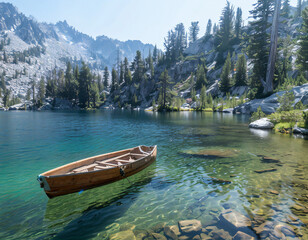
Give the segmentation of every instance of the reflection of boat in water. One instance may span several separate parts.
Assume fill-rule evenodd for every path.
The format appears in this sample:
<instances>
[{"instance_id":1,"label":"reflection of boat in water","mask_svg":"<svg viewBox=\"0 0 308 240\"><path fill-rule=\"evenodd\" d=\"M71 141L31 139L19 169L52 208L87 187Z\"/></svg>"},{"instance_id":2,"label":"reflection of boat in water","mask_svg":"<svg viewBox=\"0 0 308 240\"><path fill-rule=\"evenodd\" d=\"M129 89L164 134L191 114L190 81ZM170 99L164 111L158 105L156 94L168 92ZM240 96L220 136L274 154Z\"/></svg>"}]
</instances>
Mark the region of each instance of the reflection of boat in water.
<instances>
[{"instance_id":1,"label":"reflection of boat in water","mask_svg":"<svg viewBox=\"0 0 308 240\"><path fill-rule=\"evenodd\" d=\"M107 185L89 190L80 194L71 194L48 200L43 221L43 224L46 231L41 239L88 239L105 230L107 226L109 226L115 222L115 219L121 218L138 198L139 194L147 193L147 189L155 176L155 164L152 164L149 168L130 177L131 184L127 181L120 181Z\"/></svg>"},{"instance_id":2,"label":"reflection of boat in water","mask_svg":"<svg viewBox=\"0 0 308 240\"><path fill-rule=\"evenodd\" d=\"M46 194L50 198L92 188L114 182L137 173L150 165L156 160L157 150L157 146L148 147L146 146L138 146L138 147L100 155L84 159L56 168L39 175L38 180L44 189Z\"/></svg>"}]
</instances>

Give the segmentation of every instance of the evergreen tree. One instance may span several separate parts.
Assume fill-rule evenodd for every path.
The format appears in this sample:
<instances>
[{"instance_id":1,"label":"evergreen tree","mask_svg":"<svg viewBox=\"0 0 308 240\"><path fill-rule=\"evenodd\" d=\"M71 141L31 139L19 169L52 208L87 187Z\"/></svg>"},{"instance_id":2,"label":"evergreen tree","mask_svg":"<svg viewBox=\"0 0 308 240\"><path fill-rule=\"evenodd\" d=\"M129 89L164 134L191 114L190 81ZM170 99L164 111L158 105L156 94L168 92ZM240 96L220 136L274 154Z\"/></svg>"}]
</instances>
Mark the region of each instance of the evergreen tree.
<instances>
[{"instance_id":1,"label":"evergreen tree","mask_svg":"<svg viewBox=\"0 0 308 240\"><path fill-rule=\"evenodd\" d=\"M273 16L273 10L274 0L258 0L254 5L254 9L250 13L252 14L254 21L250 23L253 30L250 38L248 52L249 56L252 60L253 66L253 70L252 81L251 83L252 87L261 87L261 81L266 79L267 68L269 53L269 48L270 38L268 30L271 25L269 22L269 16Z\"/></svg>"},{"instance_id":2,"label":"evergreen tree","mask_svg":"<svg viewBox=\"0 0 308 240\"><path fill-rule=\"evenodd\" d=\"M153 54L153 61L156 63L158 59L158 52L156 44L154 47Z\"/></svg>"},{"instance_id":3,"label":"evergreen tree","mask_svg":"<svg viewBox=\"0 0 308 240\"><path fill-rule=\"evenodd\" d=\"M205 100L207 100L206 97L206 89L204 85L203 85L201 89L200 99L201 101L201 108L205 108L206 106L207 101Z\"/></svg>"},{"instance_id":4,"label":"evergreen tree","mask_svg":"<svg viewBox=\"0 0 308 240\"><path fill-rule=\"evenodd\" d=\"M98 74L97 79L97 81L99 93L101 93L104 88L102 82L102 78L100 74Z\"/></svg>"},{"instance_id":5,"label":"evergreen tree","mask_svg":"<svg viewBox=\"0 0 308 240\"><path fill-rule=\"evenodd\" d=\"M35 94L36 96L35 92L36 82L34 78L32 82L32 88L31 86L32 90L32 99L33 105L36 105L36 98Z\"/></svg>"},{"instance_id":6,"label":"evergreen tree","mask_svg":"<svg viewBox=\"0 0 308 240\"><path fill-rule=\"evenodd\" d=\"M223 62L223 53L231 50L231 40L232 40L234 36L233 31L234 33L234 7L232 6L231 5L229 1L227 1L227 4L223 10L222 14L220 18L220 28L217 33L216 37L216 41L217 49L219 53L217 61L219 64Z\"/></svg>"},{"instance_id":7,"label":"evergreen tree","mask_svg":"<svg viewBox=\"0 0 308 240\"><path fill-rule=\"evenodd\" d=\"M302 11L302 0L298 0L297 5L297 12L296 16L299 17L301 17Z\"/></svg>"},{"instance_id":8,"label":"evergreen tree","mask_svg":"<svg viewBox=\"0 0 308 240\"><path fill-rule=\"evenodd\" d=\"M126 84L131 84L132 82L132 77L131 72L129 68L129 65L128 60L125 56L124 63L124 79Z\"/></svg>"},{"instance_id":9,"label":"evergreen tree","mask_svg":"<svg viewBox=\"0 0 308 240\"><path fill-rule=\"evenodd\" d=\"M181 56L183 55L184 51L187 46L187 40L186 35L185 28L183 23L179 23L181 24L177 24L175 28L175 46L174 52L175 50L175 57L176 59Z\"/></svg>"},{"instance_id":10,"label":"evergreen tree","mask_svg":"<svg viewBox=\"0 0 308 240\"><path fill-rule=\"evenodd\" d=\"M159 83L161 88L162 104L162 108L164 109L166 108L166 104L167 102L170 98L170 90L169 85L171 84L167 69L165 69L165 71L161 74L160 79L161 81Z\"/></svg>"},{"instance_id":11,"label":"evergreen tree","mask_svg":"<svg viewBox=\"0 0 308 240\"><path fill-rule=\"evenodd\" d=\"M120 85L125 81L124 78L124 65L122 61L120 63L120 71L119 75L120 73L119 78L119 85Z\"/></svg>"},{"instance_id":12,"label":"evergreen tree","mask_svg":"<svg viewBox=\"0 0 308 240\"><path fill-rule=\"evenodd\" d=\"M26 94L26 100L29 101L30 101L31 95L31 88L28 88Z\"/></svg>"},{"instance_id":13,"label":"evergreen tree","mask_svg":"<svg viewBox=\"0 0 308 240\"><path fill-rule=\"evenodd\" d=\"M191 43L195 42L198 38L198 34L200 29L199 28L198 24L199 22L197 21L195 22L191 22L191 25L189 29L189 37L190 43Z\"/></svg>"},{"instance_id":14,"label":"evergreen tree","mask_svg":"<svg viewBox=\"0 0 308 240\"><path fill-rule=\"evenodd\" d=\"M78 80L79 90L79 104L82 108L89 107L90 101L90 93L91 75L90 70L88 66L83 61L82 63L82 67L79 76Z\"/></svg>"},{"instance_id":15,"label":"evergreen tree","mask_svg":"<svg viewBox=\"0 0 308 240\"><path fill-rule=\"evenodd\" d=\"M70 62L67 62L66 70L65 75L65 88L64 92L63 97L70 100L73 99L70 93L72 83L73 79L72 67Z\"/></svg>"},{"instance_id":16,"label":"evergreen tree","mask_svg":"<svg viewBox=\"0 0 308 240\"><path fill-rule=\"evenodd\" d=\"M93 104L93 106L95 109L100 98L98 84L95 82L94 81L91 85L90 92L90 99Z\"/></svg>"},{"instance_id":17,"label":"evergreen tree","mask_svg":"<svg viewBox=\"0 0 308 240\"><path fill-rule=\"evenodd\" d=\"M281 16L286 17L284 18L289 18L290 16L290 5L289 1L291 0L284 0L281 12Z\"/></svg>"},{"instance_id":18,"label":"evergreen tree","mask_svg":"<svg viewBox=\"0 0 308 240\"><path fill-rule=\"evenodd\" d=\"M238 60L236 66L235 83L236 86L246 86L247 84L247 66L246 59L244 54L242 54L238 56Z\"/></svg>"},{"instance_id":19,"label":"evergreen tree","mask_svg":"<svg viewBox=\"0 0 308 240\"><path fill-rule=\"evenodd\" d=\"M118 89L117 74L116 70L113 68L112 69L112 74L111 89L111 93L113 93Z\"/></svg>"},{"instance_id":20,"label":"evergreen tree","mask_svg":"<svg viewBox=\"0 0 308 240\"><path fill-rule=\"evenodd\" d=\"M6 90L6 84L4 78L5 75L3 73L1 76L1 86L0 86L3 90L4 93Z\"/></svg>"},{"instance_id":21,"label":"evergreen tree","mask_svg":"<svg viewBox=\"0 0 308 240\"><path fill-rule=\"evenodd\" d=\"M231 86L231 79L230 75L231 71L231 62L230 53L228 53L228 55L222 70L221 77L220 75L221 80L220 89L222 92L227 93L229 90Z\"/></svg>"},{"instance_id":22,"label":"evergreen tree","mask_svg":"<svg viewBox=\"0 0 308 240\"><path fill-rule=\"evenodd\" d=\"M149 54L147 59L148 69L150 69L151 77L152 79L154 76L154 70L153 59L151 55L151 51L149 49Z\"/></svg>"},{"instance_id":23,"label":"evergreen tree","mask_svg":"<svg viewBox=\"0 0 308 240\"><path fill-rule=\"evenodd\" d=\"M196 80L195 89L198 89L196 90L203 88L201 87L207 85L206 72L206 70L203 65L198 65L196 76Z\"/></svg>"},{"instance_id":24,"label":"evergreen tree","mask_svg":"<svg viewBox=\"0 0 308 240\"><path fill-rule=\"evenodd\" d=\"M45 96L46 91L45 86L45 82L44 77L41 77L39 84L38 91L38 105L39 107L43 105L43 101Z\"/></svg>"},{"instance_id":25,"label":"evergreen tree","mask_svg":"<svg viewBox=\"0 0 308 240\"><path fill-rule=\"evenodd\" d=\"M205 36L210 36L211 34L212 27L212 23L211 19L209 19L207 24Z\"/></svg>"},{"instance_id":26,"label":"evergreen tree","mask_svg":"<svg viewBox=\"0 0 308 240\"><path fill-rule=\"evenodd\" d=\"M8 107L10 100L10 92L11 94L10 90L6 89L3 94L3 101L4 107Z\"/></svg>"},{"instance_id":27,"label":"evergreen tree","mask_svg":"<svg viewBox=\"0 0 308 240\"><path fill-rule=\"evenodd\" d=\"M6 63L8 63L8 60L6 52L4 50L3 55L3 61Z\"/></svg>"},{"instance_id":28,"label":"evergreen tree","mask_svg":"<svg viewBox=\"0 0 308 240\"><path fill-rule=\"evenodd\" d=\"M217 35L216 34L218 30L218 27L216 23L214 23L213 28L213 35Z\"/></svg>"},{"instance_id":29,"label":"evergreen tree","mask_svg":"<svg viewBox=\"0 0 308 240\"><path fill-rule=\"evenodd\" d=\"M109 87L108 86L109 73L107 65L104 69L103 79L105 80L103 80L104 88L105 88Z\"/></svg>"},{"instance_id":30,"label":"evergreen tree","mask_svg":"<svg viewBox=\"0 0 308 240\"><path fill-rule=\"evenodd\" d=\"M133 69L134 71L133 76L133 80L136 84L137 83L141 82L144 72L144 64L142 58L141 53L138 49L133 63Z\"/></svg>"},{"instance_id":31,"label":"evergreen tree","mask_svg":"<svg viewBox=\"0 0 308 240\"><path fill-rule=\"evenodd\" d=\"M302 27L300 31L301 33L299 44L299 46L297 62L299 65L301 71L306 72L308 71L308 7L306 7L302 13L303 21Z\"/></svg>"},{"instance_id":32,"label":"evergreen tree","mask_svg":"<svg viewBox=\"0 0 308 240\"><path fill-rule=\"evenodd\" d=\"M240 37L242 24L242 10L241 8L237 8L235 23L235 33L237 40Z\"/></svg>"}]
</instances>

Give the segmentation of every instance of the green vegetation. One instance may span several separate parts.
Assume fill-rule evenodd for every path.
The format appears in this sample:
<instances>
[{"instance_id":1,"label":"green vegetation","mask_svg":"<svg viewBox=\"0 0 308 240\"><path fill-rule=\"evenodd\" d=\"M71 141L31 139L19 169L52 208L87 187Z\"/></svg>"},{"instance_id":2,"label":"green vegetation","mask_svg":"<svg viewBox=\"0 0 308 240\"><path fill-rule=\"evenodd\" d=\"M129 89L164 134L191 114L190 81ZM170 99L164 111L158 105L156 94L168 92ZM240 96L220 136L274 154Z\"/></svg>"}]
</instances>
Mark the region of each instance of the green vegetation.
<instances>
[{"instance_id":1,"label":"green vegetation","mask_svg":"<svg viewBox=\"0 0 308 240\"><path fill-rule=\"evenodd\" d=\"M262 110L260 106L257 108L257 112L254 112L251 117L250 120L250 122L252 122L260 119L266 117L266 115Z\"/></svg>"}]
</instances>

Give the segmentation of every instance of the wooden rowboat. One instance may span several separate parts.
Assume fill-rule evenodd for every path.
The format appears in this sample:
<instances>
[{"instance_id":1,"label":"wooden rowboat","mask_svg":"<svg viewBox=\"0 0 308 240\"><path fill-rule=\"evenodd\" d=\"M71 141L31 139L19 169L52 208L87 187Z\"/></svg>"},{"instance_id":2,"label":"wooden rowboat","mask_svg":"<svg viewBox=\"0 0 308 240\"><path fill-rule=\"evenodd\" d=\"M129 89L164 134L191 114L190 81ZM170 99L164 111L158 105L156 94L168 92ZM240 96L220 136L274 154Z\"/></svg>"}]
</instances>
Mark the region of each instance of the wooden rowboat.
<instances>
[{"instance_id":1,"label":"wooden rowboat","mask_svg":"<svg viewBox=\"0 0 308 240\"><path fill-rule=\"evenodd\" d=\"M100 155L80 160L51 170L41 174L38 177L38 181L48 197L51 198L58 196L76 192L100 186L117 181L137 173L150 165L156 160L157 150L157 146L153 146L149 147L145 146L138 146L133 148L110 153Z\"/></svg>"}]
</instances>

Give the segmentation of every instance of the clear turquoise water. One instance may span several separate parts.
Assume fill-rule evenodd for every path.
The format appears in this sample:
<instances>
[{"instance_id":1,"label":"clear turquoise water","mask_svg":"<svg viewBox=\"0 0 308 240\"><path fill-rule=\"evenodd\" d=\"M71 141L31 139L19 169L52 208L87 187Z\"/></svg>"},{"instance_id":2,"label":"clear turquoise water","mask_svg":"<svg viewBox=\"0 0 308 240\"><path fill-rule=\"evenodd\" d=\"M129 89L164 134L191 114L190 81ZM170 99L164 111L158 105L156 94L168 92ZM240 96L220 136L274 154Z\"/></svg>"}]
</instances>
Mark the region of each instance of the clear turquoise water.
<instances>
[{"instance_id":1,"label":"clear turquoise water","mask_svg":"<svg viewBox=\"0 0 308 240\"><path fill-rule=\"evenodd\" d=\"M295 203L307 208L308 187L308 141L301 138L249 129L246 116L188 112L164 114L142 112L98 111L95 112L0 112L0 239L104 239L110 234L118 232L126 223L131 223L138 229L149 229L158 223L174 224L180 220L198 218L205 226L213 223L222 210L225 203L250 218L261 216L272 221L290 224L308 240L308 230L303 224L307 220L307 215L291 210ZM140 144L149 145L158 144L158 154L156 163L130 178L131 184L126 180L83 192L64 196L48 200L35 178L38 174L61 165L90 156L132 147ZM223 158L190 156L187 152L197 152L201 150L221 151L233 154ZM263 163L257 155L263 155L280 160L280 167L275 163ZM232 181L231 185L212 182L210 176ZM277 168L275 172L258 174L253 171L272 167ZM270 189L278 191L280 195L270 194ZM290 222L290 218L299 218L296 224Z\"/></svg>"}]
</instances>

